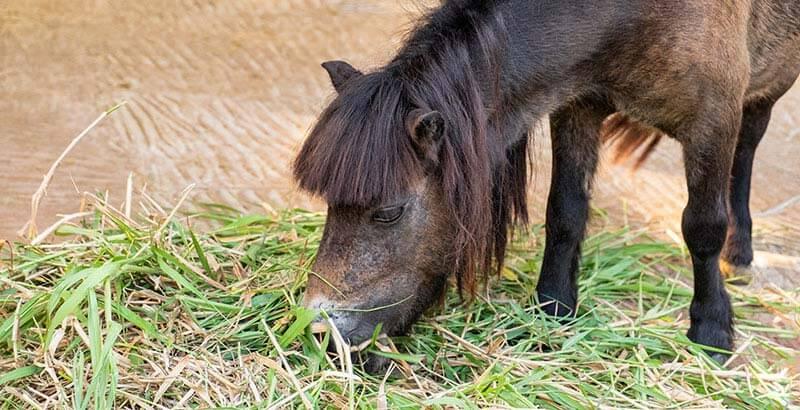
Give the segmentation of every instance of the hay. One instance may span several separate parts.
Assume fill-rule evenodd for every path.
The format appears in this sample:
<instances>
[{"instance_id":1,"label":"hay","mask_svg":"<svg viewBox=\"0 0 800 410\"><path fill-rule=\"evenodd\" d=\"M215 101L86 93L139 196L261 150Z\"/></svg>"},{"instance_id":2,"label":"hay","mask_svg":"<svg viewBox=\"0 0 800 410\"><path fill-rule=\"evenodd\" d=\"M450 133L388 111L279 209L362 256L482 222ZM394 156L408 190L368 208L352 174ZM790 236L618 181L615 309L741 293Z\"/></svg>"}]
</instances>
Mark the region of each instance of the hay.
<instances>
[{"instance_id":1,"label":"hay","mask_svg":"<svg viewBox=\"0 0 800 410\"><path fill-rule=\"evenodd\" d=\"M709 360L685 336L691 291L685 251L677 245L654 241L640 231L621 230L596 233L586 240L581 277L579 319L571 325L559 325L535 314L533 295L541 257L542 229L539 225L512 245L506 270L474 304L464 308L452 291L445 308L429 313L407 337L378 338L362 348L393 360L388 374L369 376L348 355L325 354L325 346L340 339L334 331L317 336L309 324L315 314L297 307L323 226L322 214L296 210L269 215L244 215L223 206L206 206L188 215L174 214L144 200L141 218L130 218L129 208L121 212L95 197L89 216L78 222L69 219L55 231L61 242L39 245L5 245L0 255L0 408L185 408L189 407L466 408L491 407L598 408L730 407L737 408L778 408L800 402L798 374L800 290L766 288L757 292L730 287L737 315L737 352L724 368Z\"/></svg>"}]
</instances>

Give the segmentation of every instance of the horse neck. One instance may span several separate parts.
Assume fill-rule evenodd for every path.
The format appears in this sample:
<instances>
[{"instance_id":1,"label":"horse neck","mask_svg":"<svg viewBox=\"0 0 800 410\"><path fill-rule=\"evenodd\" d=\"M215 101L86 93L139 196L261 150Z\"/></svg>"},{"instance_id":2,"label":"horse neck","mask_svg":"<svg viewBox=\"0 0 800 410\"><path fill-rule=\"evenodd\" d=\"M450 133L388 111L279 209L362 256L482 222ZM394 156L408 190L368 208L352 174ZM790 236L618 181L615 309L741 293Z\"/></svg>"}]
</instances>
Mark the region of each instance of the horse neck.
<instances>
[{"instance_id":1,"label":"horse neck","mask_svg":"<svg viewBox=\"0 0 800 410\"><path fill-rule=\"evenodd\" d=\"M470 70L477 81L481 100L489 113L494 145L504 149L514 145L536 121L584 93L591 92L597 69L594 65L597 54L607 47L607 34L617 25L636 11L622 0L607 0L594 5L573 0L553 1L507 0L497 2L489 10L493 15L481 16L480 26L471 26L472 33L455 23L459 20L459 11L467 12L470 6L466 6L461 10L448 2L428 19L428 23L415 31L389 66L394 69L405 70L424 76L425 64L419 64L433 54L447 56L446 47L467 47L469 61L452 61L451 66ZM436 41L448 35L450 41Z\"/></svg>"}]
</instances>

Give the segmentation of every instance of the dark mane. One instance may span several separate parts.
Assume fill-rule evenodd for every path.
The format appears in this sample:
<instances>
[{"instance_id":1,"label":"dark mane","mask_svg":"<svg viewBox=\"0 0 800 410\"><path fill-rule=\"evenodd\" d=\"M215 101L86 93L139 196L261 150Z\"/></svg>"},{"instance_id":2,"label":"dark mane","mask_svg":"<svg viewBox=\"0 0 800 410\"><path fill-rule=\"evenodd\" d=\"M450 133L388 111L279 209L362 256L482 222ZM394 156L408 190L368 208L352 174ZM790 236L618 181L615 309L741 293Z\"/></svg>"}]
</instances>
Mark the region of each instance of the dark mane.
<instances>
[{"instance_id":1,"label":"dark mane","mask_svg":"<svg viewBox=\"0 0 800 410\"><path fill-rule=\"evenodd\" d=\"M420 108L440 111L446 121L446 132L440 154L440 162L435 178L439 178L448 206L459 226L456 242L456 273L460 290L474 292L476 272L498 270L502 267L509 229L514 221L526 223L527 137L506 152L495 147L503 145L503 139L493 134L490 96L497 87L499 75L497 61L504 51L506 37L502 20L494 10L494 1L449 1L426 17L411 33L396 57L385 68L350 81L346 89L324 110L294 162L294 174L301 188L324 198L328 203L366 207L394 200L425 174L425 167L416 154L405 125L406 118L412 110Z\"/></svg>"}]
</instances>

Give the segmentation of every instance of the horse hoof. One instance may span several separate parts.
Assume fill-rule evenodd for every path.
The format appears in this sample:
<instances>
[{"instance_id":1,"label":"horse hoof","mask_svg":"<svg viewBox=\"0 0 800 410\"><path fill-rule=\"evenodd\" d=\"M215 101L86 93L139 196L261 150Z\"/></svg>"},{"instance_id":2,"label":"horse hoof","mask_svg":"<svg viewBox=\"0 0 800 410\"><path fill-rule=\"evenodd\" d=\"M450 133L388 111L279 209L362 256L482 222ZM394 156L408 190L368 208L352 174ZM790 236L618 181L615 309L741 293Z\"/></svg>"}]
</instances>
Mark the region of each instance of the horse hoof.
<instances>
[{"instance_id":1,"label":"horse hoof","mask_svg":"<svg viewBox=\"0 0 800 410\"><path fill-rule=\"evenodd\" d=\"M702 351L714 360L721 364L728 360L730 356L729 352L733 350L733 330L729 311L727 314L721 313L706 320L699 320L694 318L687 335L690 340L705 347L713 348L718 350L711 350L704 347Z\"/></svg>"},{"instance_id":2,"label":"horse hoof","mask_svg":"<svg viewBox=\"0 0 800 410\"><path fill-rule=\"evenodd\" d=\"M717 352L707 352L711 358L713 360L719 364L724 365L730 357L730 355L728 354Z\"/></svg>"},{"instance_id":3,"label":"horse hoof","mask_svg":"<svg viewBox=\"0 0 800 410\"><path fill-rule=\"evenodd\" d=\"M568 324L574 319L576 311L573 304L571 305L560 301L554 298L542 294L538 294L539 308L545 315L558 321L562 324Z\"/></svg>"},{"instance_id":4,"label":"horse hoof","mask_svg":"<svg viewBox=\"0 0 800 410\"><path fill-rule=\"evenodd\" d=\"M722 259L720 261L720 271L723 278L728 283L741 286L750 284L752 282L754 275L752 265L738 266Z\"/></svg>"}]
</instances>

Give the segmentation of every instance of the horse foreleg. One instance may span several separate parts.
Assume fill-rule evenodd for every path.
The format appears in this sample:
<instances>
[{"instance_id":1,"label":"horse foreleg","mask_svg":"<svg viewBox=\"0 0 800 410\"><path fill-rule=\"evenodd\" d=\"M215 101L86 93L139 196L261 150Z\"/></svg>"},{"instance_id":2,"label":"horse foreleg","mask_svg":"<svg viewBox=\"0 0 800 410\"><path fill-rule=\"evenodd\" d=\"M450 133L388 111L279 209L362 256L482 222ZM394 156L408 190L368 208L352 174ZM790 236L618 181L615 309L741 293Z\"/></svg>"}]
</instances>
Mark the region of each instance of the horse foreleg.
<instances>
[{"instance_id":1,"label":"horse foreleg","mask_svg":"<svg viewBox=\"0 0 800 410\"><path fill-rule=\"evenodd\" d=\"M689 197L687 205L683 213L682 224L683 235L691 255L694 275L694 294L690 308L691 324L687 336L694 342L713 347L729 350L733 347L733 326L731 305L720 274L719 257L725 241L728 224L727 207L729 181L737 135L742 113L703 112L698 114L698 120L680 131L679 136L683 145ZM712 354L718 359L723 359L725 355Z\"/></svg>"},{"instance_id":2,"label":"horse foreleg","mask_svg":"<svg viewBox=\"0 0 800 410\"><path fill-rule=\"evenodd\" d=\"M589 211L589 202L591 182L597 165L600 142L599 133L603 120L615 110L607 102L592 100L580 100L562 108L550 116L550 121L553 157L551 183L547 207L545 252L537 288L537 296L545 313L560 317L572 316L576 313L577 295L577 276L581 253L581 246Z\"/></svg>"}]
</instances>

